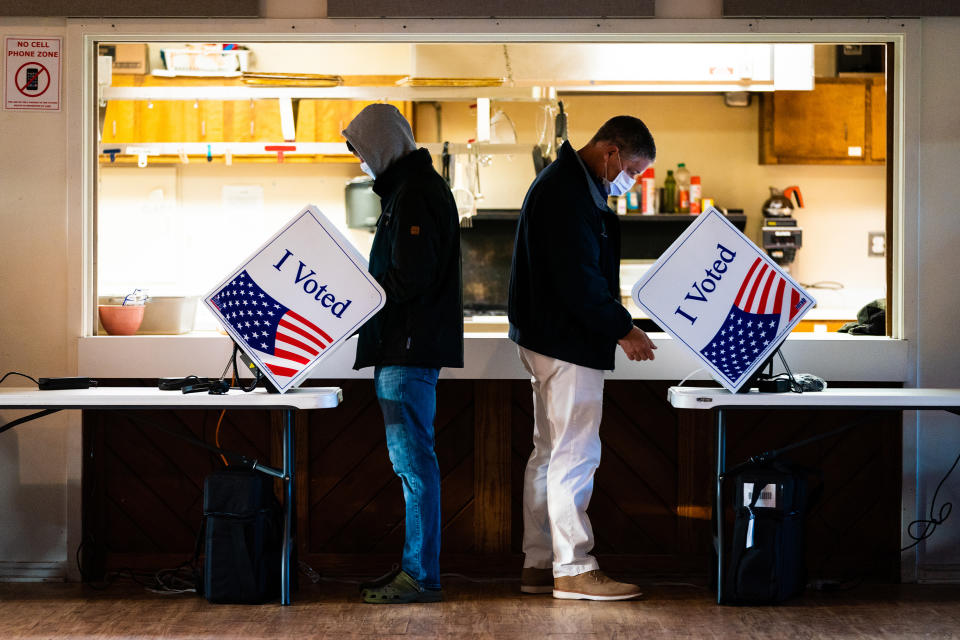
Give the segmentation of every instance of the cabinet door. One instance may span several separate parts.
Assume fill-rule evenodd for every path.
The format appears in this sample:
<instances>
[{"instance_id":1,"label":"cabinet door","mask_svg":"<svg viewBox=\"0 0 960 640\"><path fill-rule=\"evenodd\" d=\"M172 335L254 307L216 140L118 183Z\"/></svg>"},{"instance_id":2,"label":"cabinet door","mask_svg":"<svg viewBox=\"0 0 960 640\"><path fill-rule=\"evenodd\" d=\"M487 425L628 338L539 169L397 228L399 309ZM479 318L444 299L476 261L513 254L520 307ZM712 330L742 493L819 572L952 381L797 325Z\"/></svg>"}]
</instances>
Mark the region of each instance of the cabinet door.
<instances>
[{"instance_id":1,"label":"cabinet door","mask_svg":"<svg viewBox=\"0 0 960 640\"><path fill-rule=\"evenodd\" d=\"M343 142L341 132L363 108L372 103L372 101L340 100L311 100L304 99L299 102L296 140L302 142ZM410 102L391 101L387 103L393 105L412 123L412 107Z\"/></svg>"},{"instance_id":2,"label":"cabinet door","mask_svg":"<svg viewBox=\"0 0 960 640\"><path fill-rule=\"evenodd\" d=\"M112 100L106 103L102 128L102 142L106 144L117 143L132 143L140 139L138 112L138 102L131 100ZM113 77L113 85L122 87L131 86L138 86L139 77L132 75L118 75Z\"/></svg>"},{"instance_id":3,"label":"cabinet door","mask_svg":"<svg viewBox=\"0 0 960 640\"><path fill-rule=\"evenodd\" d=\"M225 141L242 142L268 142L277 143L283 141L281 130L280 108L277 100L248 100L244 101L224 101L223 106L223 133Z\"/></svg>"},{"instance_id":4,"label":"cabinet door","mask_svg":"<svg viewBox=\"0 0 960 640\"><path fill-rule=\"evenodd\" d=\"M218 100L199 100L194 102L182 101L183 109L183 142L199 142L211 143L223 141L223 102Z\"/></svg>"},{"instance_id":5,"label":"cabinet door","mask_svg":"<svg viewBox=\"0 0 960 640\"><path fill-rule=\"evenodd\" d=\"M866 93L862 84L826 84L818 82L815 91L777 92L774 96L774 117L773 146L774 152L779 159L804 158L811 160L832 160L850 158L862 158L865 140Z\"/></svg>"},{"instance_id":6,"label":"cabinet door","mask_svg":"<svg viewBox=\"0 0 960 640\"><path fill-rule=\"evenodd\" d=\"M813 91L780 91L770 94L762 94L760 112L760 164L880 164L884 159L871 149L873 138L879 134L878 144L885 150L885 136L883 131L877 132L873 126L885 126L885 106L882 117L871 118L871 89L877 82L882 89L882 80L871 77L844 78L818 78Z\"/></svg>"},{"instance_id":7,"label":"cabinet door","mask_svg":"<svg viewBox=\"0 0 960 640\"><path fill-rule=\"evenodd\" d=\"M887 129L886 125L887 117L886 88L882 78L869 86L870 110L870 160L881 162L886 161Z\"/></svg>"}]
</instances>

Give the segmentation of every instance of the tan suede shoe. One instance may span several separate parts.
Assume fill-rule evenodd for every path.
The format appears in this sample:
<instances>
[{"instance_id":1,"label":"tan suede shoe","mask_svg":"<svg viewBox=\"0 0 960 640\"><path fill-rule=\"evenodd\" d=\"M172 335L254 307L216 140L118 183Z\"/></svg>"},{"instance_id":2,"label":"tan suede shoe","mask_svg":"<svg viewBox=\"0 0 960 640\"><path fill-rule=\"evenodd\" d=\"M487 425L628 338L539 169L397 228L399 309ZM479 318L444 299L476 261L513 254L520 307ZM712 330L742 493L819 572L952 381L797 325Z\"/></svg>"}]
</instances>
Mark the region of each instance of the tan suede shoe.
<instances>
[{"instance_id":1,"label":"tan suede shoe","mask_svg":"<svg viewBox=\"0 0 960 640\"><path fill-rule=\"evenodd\" d=\"M554 581L552 569L542 569L530 567L526 567L522 569L520 584L520 588L521 592L531 594L544 594L551 593L554 588Z\"/></svg>"},{"instance_id":2,"label":"tan suede shoe","mask_svg":"<svg viewBox=\"0 0 960 640\"><path fill-rule=\"evenodd\" d=\"M593 570L579 575L566 577L556 577L554 580L553 597L560 599L581 599L605 601L624 600L638 597L643 595L636 585L617 582L611 579L599 570Z\"/></svg>"}]
</instances>

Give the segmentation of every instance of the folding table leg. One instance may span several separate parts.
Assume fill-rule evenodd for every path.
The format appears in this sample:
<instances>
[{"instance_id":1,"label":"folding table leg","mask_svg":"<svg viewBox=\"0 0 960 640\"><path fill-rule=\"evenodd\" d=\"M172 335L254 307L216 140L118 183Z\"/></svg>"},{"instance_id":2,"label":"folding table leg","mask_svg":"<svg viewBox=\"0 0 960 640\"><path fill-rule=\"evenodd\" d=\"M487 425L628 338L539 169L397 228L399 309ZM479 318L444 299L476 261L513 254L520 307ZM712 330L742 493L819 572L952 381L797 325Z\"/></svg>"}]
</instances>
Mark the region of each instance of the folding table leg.
<instances>
[{"instance_id":1,"label":"folding table leg","mask_svg":"<svg viewBox=\"0 0 960 640\"><path fill-rule=\"evenodd\" d=\"M291 605L291 561L293 541L293 525L292 518L294 503L294 418L292 409L285 409L283 413L283 479L284 491L284 530L281 560L281 605Z\"/></svg>"},{"instance_id":2,"label":"folding table leg","mask_svg":"<svg viewBox=\"0 0 960 640\"><path fill-rule=\"evenodd\" d=\"M716 468L716 496L715 503L717 554L717 603L722 604L724 596L723 590L724 578L724 510L721 477L725 472L725 451L726 441L725 417L723 409L715 409L715 415L716 439L715 443L717 455Z\"/></svg>"}]
</instances>

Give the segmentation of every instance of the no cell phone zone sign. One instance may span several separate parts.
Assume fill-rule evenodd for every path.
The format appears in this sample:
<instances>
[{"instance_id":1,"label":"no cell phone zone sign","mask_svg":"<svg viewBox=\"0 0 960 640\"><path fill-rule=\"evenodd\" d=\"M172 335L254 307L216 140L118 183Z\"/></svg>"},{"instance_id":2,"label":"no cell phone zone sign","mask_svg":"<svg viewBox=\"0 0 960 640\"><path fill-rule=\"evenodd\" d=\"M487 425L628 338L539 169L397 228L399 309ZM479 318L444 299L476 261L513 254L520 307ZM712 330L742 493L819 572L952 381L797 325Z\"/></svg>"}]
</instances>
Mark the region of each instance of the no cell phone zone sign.
<instances>
[{"instance_id":1,"label":"no cell phone zone sign","mask_svg":"<svg viewBox=\"0 0 960 640\"><path fill-rule=\"evenodd\" d=\"M60 111L60 79L62 38L30 37L12 37L5 37L4 58L5 75L4 90L4 110Z\"/></svg>"}]
</instances>

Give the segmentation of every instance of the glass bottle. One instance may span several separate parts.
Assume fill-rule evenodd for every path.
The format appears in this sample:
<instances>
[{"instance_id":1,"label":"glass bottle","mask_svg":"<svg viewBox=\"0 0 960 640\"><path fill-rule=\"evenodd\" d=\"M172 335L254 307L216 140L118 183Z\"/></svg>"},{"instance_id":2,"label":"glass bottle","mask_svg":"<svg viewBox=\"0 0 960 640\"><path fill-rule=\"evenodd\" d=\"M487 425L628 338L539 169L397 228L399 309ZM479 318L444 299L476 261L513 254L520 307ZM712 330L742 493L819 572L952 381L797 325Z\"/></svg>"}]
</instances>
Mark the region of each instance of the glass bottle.
<instances>
[{"instance_id":1,"label":"glass bottle","mask_svg":"<svg viewBox=\"0 0 960 640\"><path fill-rule=\"evenodd\" d=\"M679 163L677 171L675 175L676 183L676 212L686 214L690 213L690 181L691 175L684 163Z\"/></svg>"},{"instance_id":2,"label":"glass bottle","mask_svg":"<svg viewBox=\"0 0 960 640\"><path fill-rule=\"evenodd\" d=\"M664 181L664 192L661 204L661 211L664 213L674 213L676 210L676 182L672 170L668 170L667 175Z\"/></svg>"}]
</instances>

